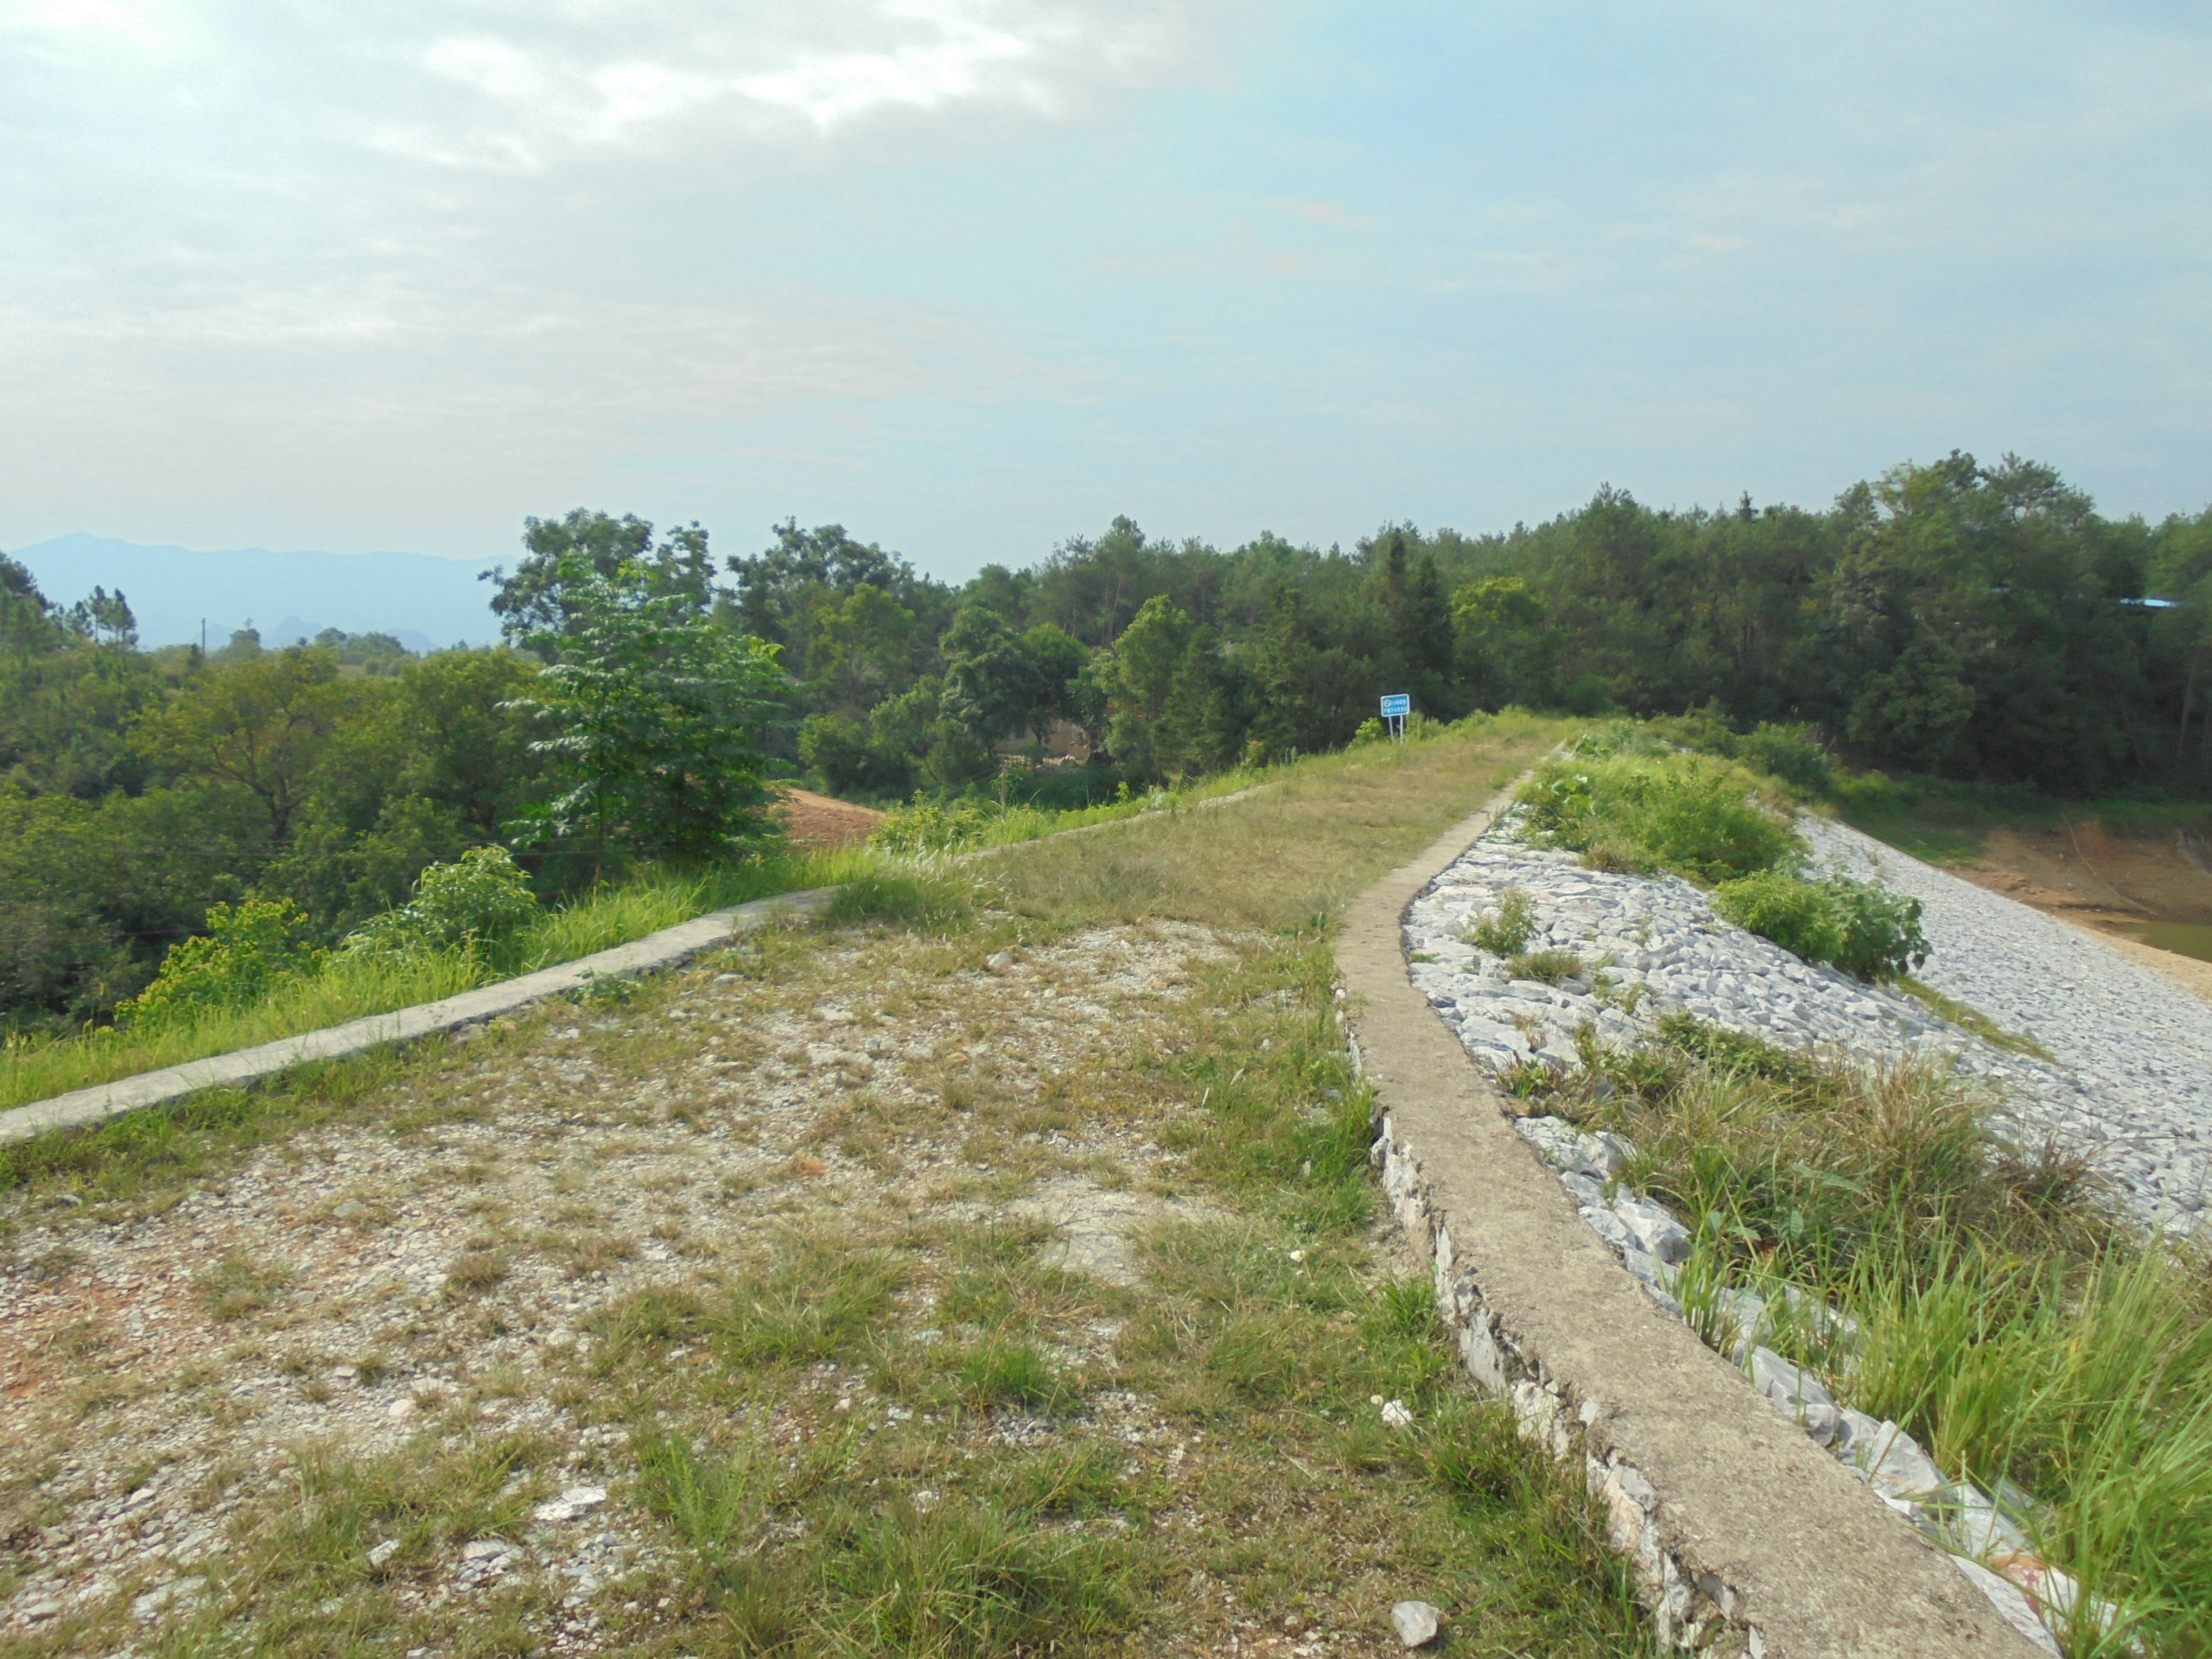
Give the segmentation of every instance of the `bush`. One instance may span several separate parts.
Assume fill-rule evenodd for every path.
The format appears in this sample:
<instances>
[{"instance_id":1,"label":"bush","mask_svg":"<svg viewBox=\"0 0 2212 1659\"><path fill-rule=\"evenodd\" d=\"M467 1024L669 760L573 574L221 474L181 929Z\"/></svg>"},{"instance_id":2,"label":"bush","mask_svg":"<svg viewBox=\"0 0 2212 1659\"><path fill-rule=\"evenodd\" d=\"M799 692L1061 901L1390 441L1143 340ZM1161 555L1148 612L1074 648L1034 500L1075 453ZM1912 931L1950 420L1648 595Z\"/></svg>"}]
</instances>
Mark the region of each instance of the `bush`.
<instances>
[{"instance_id":1,"label":"bush","mask_svg":"<svg viewBox=\"0 0 2212 1659\"><path fill-rule=\"evenodd\" d=\"M900 793L911 787L915 769L911 757L848 717L834 714L811 714L800 726L798 741L799 757L823 787L838 794L861 792Z\"/></svg>"},{"instance_id":2,"label":"bush","mask_svg":"<svg viewBox=\"0 0 2212 1659\"><path fill-rule=\"evenodd\" d=\"M943 851L981 839L1000 815L994 804L975 798L946 805L933 803L918 793L910 805L889 811L869 839L870 847L892 854L909 856Z\"/></svg>"},{"instance_id":3,"label":"bush","mask_svg":"<svg viewBox=\"0 0 2212 1659\"><path fill-rule=\"evenodd\" d=\"M319 954L307 943L309 920L291 900L246 900L235 907L218 902L206 913L207 933L171 946L155 978L139 996L118 1006L116 1024L125 1028L157 1026L187 1020L201 1011L238 1009L262 1000L277 982L312 968Z\"/></svg>"},{"instance_id":4,"label":"bush","mask_svg":"<svg viewBox=\"0 0 2212 1659\"><path fill-rule=\"evenodd\" d=\"M347 938L342 948L349 951L404 952L422 950L477 950L507 936L538 915L538 906L526 876L503 847L489 846L474 848L455 862L431 864L418 876L414 898L408 905L371 919Z\"/></svg>"},{"instance_id":5,"label":"bush","mask_svg":"<svg viewBox=\"0 0 2212 1659\"><path fill-rule=\"evenodd\" d=\"M1576 756L1543 766L1520 793L1525 835L1535 843L1595 853L1601 868L1627 869L1662 866L1709 885L1791 862L1803 853L1803 843L1776 812L1772 787L1736 765L1707 757L1672 754Z\"/></svg>"},{"instance_id":6,"label":"bush","mask_svg":"<svg viewBox=\"0 0 2212 1659\"><path fill-rule=\"evenodd\" d=\"M1831 897L1825 889L1786 871L1761 872L1721 885L1714 896L1714 909L1730 922L1778 945L1808 962L1833 962L1842 949L1842 931Z\"/></svg>"},{"instance_id":7,"label":"bush","mask_svg":"<svg viewBox=\"0 0 2212 1659\"><path fill-rule=\"evenodd\" d=\"M1864 980L1893 979L1910 973L1926 959L1929 951L1920 927L1921 902L1838 874L1815 884L1786 871L1774 869L1724 884L1715 891L1715 909L1728 920L1784 947L1808 961L1829 963Z\"/></svg>"},{"instance_id":8,"label":"bush","mask_svg":"<svg viewBox=\"0 0 2212 1659\"><path fill-rule=\"evenodd\" d=\"M1835 775L1832 763L1809 726L1763 722L1737 743L1737 757L1809 796L1826 796L1834 787Z\"/></svg>"},{"instance_id":9,"label":"bush","mask_svg":"<svg viewBox=\"0 0 2212 1659\"><path fill-rule=\"evenodd\" d=\"M1496 916L1479 921L1467 935L1467 942L1493 954L1510 957L1518 954L1535 929L1534 909L1527 894L1518 888L1508 887L1499 893Z\"/></svg>"},{"instance_id":10,"label":"bush","mask_svg":"<svg viewBox=\"0 0 2212 1659\"><path fill-rule=\"evenodd\" d=\"M1841 949L1831 960L1843 970L1868 980L1900 977L1917 969L1930 952L1920 925L1923 908L1918 899L1893 894L1877 885L1833 874L1822 884L1832 896L1843 938Z\"/></svg>"}]
</instances>

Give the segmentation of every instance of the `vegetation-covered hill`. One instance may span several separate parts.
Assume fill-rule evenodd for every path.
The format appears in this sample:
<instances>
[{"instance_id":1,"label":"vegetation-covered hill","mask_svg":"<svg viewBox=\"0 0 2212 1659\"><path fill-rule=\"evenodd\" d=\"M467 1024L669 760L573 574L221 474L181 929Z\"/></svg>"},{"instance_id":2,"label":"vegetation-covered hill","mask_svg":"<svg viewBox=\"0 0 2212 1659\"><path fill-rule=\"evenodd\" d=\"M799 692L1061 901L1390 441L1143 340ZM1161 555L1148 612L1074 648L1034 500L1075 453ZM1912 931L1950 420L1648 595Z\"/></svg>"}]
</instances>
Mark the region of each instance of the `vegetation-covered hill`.
<instances>
[{"instance_id":1,"label":"vegetation-covered hill","mask_svg":"<svg viewBox=\"0 0 2212 1659\"><path fill-rule=\"evenodd\" d=\"M510 644L412 658L377 635L267 653L247 634L218 651L137 649L128 604L104 592L65 611L46 603L22 567L0 557L0 1023L19 1031L103 1019L221 900L289 898L325 939L403 900L422 868L489 842L514 843L542 895L558 895L636 862L718 858L758 845L759 775L778 769L864 798L976 790L1073 806L1116 789L1343 744L1394 690L1437 718L1508 705L1656 714L1702 708L1732 724L1803 723L1861 763L2073 795L2212 793L2212 512L2160 525L2105 519L2047 467L1957 456L1851 488L1831 507L1656 512L1613 489L1547 524L1480 538L1391 526L1346 552L1261 538L1231 550L1151 540L1126 518L1019 572L993 565L957 589L836 527L781 526L763 552L719 560L697 525L656 537L649 524L583 511L526 526L524 556L494 599ZM1056 732L1090 763L1048 772L1024 766Z\"/></svg>"}]
</instances>

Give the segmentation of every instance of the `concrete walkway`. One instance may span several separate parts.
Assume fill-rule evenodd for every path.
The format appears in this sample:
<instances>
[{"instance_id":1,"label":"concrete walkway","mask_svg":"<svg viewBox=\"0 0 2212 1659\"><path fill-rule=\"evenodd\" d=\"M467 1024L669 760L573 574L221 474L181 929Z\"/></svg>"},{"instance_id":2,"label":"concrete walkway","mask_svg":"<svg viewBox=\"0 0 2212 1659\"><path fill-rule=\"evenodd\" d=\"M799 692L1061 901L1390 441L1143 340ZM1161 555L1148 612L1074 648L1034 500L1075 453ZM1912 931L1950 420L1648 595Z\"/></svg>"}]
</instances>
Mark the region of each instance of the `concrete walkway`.
<instances>
[{"instance_id":1,"label":"concrete walkway","mask_svg":"<svg viewBox=\"0 0 2212 1659\"><path fill-rule=\"evenodd\" d=\"M1381 1133L1376 1154L1395 1216L1431 1261L1442 1307L1475 1379L1510 1400L1524 1432L1577 1462L1608 1510L1613 1546L1632 1559L1663 1641L1717 1654L1830 1659L2032 1659L2038 1652L1958 1570L1678 1321L1661 1313L1577 1215L1571 1199L1508 1122L1489 1080L1410 979L1402 930L1407 907L1482 834L1511 798L1510 789L1359 898L1337 948L1365 1077L1375 1085Z\"/></svg>"}]
</instances>

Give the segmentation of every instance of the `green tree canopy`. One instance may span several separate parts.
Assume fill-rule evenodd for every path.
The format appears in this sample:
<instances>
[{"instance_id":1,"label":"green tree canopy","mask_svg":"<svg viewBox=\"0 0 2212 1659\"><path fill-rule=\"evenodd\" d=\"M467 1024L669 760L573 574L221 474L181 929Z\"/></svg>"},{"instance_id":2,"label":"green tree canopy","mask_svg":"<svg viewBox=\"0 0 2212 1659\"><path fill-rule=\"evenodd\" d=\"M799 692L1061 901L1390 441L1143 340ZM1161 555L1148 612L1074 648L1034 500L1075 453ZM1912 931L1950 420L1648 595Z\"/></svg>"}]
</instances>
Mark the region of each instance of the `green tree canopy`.
<instances>
[{"instance_id":1,"label":"green tree canopy","mask_svg":"<svg viewBox=\"0 0 2212 1659\"><path fill-rule=\"evenodd\" d=\"M530 690L513 702L550 730L529 745L562 774L568 787L523 815L514 828L526 844L574 846L588 853L593 881L601 878L611 846L634 855L697 858L765 835L763 758L754 735L781 707L788 686L773 645L731 632L682 593L668 591L646 566L631 561L605 574L582 557L568 557L553 572L564 599L562 626L532 636L532 647L551 658Z\"/></svg>"}]
</instances>

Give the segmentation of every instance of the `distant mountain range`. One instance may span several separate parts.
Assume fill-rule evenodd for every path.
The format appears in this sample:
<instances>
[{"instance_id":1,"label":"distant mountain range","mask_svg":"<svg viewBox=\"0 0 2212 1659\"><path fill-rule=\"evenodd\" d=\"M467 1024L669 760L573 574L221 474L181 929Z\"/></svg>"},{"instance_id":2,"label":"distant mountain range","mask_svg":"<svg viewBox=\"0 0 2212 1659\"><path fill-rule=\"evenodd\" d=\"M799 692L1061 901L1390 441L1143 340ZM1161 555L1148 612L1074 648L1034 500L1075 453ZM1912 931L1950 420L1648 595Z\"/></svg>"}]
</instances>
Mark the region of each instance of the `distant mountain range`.
<instances>
[{"instance_id":1,"label":"distant mountain range","mask_svg":"<svg viewBox=\"0 0 2212 1659\"><path fill-rule=\"evenodd\" d=\"M269 647L289 644L328 629L392 634L414 651L496 640L498 622L488 607L493 587L477 578L495 562L453 560L394 551L353 554L252 550L202 551L167 545L144 545L78 532L6 551L30 569L47 599L66 605L87 596L95 586L124 592L138 623L140 641L148 646L198 641L204 630L210 647L218 646L250 623Z\"/></svg>"}]
</instances>

